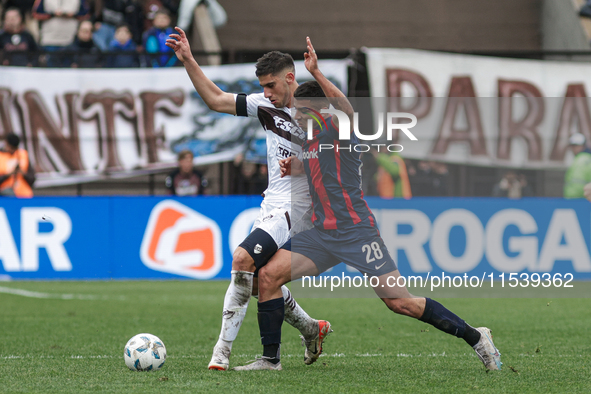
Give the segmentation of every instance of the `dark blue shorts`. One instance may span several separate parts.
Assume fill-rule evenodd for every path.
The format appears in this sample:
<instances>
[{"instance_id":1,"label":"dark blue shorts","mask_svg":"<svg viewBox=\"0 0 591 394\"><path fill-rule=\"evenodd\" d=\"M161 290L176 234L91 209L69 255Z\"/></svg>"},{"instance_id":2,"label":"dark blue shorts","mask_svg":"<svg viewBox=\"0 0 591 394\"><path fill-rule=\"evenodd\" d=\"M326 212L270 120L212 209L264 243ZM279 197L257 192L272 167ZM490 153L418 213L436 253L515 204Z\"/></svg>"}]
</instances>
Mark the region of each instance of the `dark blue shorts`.
<instances>
[{"instance_id":1,"label":"dark blue shorts","mask_svg":"<svg viewBox=\"0 0 591 394\"><path fill-rule=\"evenodd\" d=\"M342 262L370 276L380 276L397 270L396 264L390 255L376 227L366 227L350 229L348 231L334 230L325 231L315 228L299 233L290 239L291 252L301 254L311 259L321 273Z\"/></svg>"}]
</instances>

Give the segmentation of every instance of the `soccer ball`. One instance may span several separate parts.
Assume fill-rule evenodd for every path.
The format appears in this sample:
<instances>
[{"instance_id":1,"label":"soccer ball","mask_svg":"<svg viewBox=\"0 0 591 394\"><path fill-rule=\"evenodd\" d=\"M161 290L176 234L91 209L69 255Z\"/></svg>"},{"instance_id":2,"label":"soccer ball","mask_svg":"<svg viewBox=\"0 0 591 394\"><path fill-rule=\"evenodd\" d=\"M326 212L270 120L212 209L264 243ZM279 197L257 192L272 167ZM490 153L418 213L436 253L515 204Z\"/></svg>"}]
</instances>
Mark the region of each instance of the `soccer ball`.
<instances>
[{"instance_id":1,"label":"soccer ball","mask_svg":"<svg viewBox=\"0 0 591 394\"><path fill-rule=\"evenodd\" d=\"M134 336L126 343L124 351L124 359L127 366L130 370L137 371L155 371L160 369L166 361L166 349L162 341L157 337L151 334L143 333Z\"/></svg>"}]
</instances>

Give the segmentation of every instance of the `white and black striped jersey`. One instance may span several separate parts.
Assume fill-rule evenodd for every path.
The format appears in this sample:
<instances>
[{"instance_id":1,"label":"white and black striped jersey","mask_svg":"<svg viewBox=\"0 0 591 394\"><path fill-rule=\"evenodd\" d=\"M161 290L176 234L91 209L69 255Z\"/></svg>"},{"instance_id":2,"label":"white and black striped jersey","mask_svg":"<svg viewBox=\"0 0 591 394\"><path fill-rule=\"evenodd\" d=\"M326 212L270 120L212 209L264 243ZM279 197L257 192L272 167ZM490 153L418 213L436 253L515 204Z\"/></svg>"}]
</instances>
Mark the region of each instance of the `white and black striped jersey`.
<instances>
[{"instance_id":1,"label":"white and black striped jersey","mask_svg":"<svg viewBox=\"0 0 591 394\"><path fill-rule=\"evenodd\" d=\"M264 97L264 93L246 95L235 95L237 116L246 116L258 118L266 133L268 175L269 179L268 187L265 192L265 199L272 201L285 201L309 199L309 190L306 175L280 177L279 160L293 156L297 157L302 161L302 146L305 139L305 132L292 120L290 107L276 108L269 100Z\"/></svg>"}]
</instances>

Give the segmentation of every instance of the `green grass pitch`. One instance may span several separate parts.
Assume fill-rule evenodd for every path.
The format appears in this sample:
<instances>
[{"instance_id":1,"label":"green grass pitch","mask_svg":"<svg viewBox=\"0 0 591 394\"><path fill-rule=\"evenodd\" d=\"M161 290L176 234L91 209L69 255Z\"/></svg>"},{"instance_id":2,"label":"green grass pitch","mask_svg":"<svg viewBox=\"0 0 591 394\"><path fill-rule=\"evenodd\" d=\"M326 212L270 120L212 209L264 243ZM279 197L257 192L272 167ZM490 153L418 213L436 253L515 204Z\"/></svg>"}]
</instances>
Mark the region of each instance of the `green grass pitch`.
<instances>
[{"instance_id":1,"label":"green grass pitch","mask_svg":"<svg viewBox=\"0 0 591 394\"><path fill-rule=\"evenodd\" d=\"M300 299L301 305L314 317L330 320L335 331L326 342L323 356L312 366L303 365L303 349L296 330L284 324L282 352L283 371L230 372L208 371L207 365L220 328L223 298L227 285L226 281L202 282L194 281L34 282L0 282L0 392L82 393L87 392L115 393L280 392L297 392L498 393L586 393L591 392L591 299L439 299L442 303L473 325L486 325L492 329L504 363L504 370L487 373L473 351L464 341L445 334L419 321L392 314L378 299ZM166 345L168 357L162 370L149 373L129 371L123 362L123 347L128 339L141 332L149 332L160 337ZM241 365L261 353L256 316L256 302L251 302L247 316L233 350L231 366ZM34 293L9 294L10 289L26 290Z\"/></svg>"}]
</instances>

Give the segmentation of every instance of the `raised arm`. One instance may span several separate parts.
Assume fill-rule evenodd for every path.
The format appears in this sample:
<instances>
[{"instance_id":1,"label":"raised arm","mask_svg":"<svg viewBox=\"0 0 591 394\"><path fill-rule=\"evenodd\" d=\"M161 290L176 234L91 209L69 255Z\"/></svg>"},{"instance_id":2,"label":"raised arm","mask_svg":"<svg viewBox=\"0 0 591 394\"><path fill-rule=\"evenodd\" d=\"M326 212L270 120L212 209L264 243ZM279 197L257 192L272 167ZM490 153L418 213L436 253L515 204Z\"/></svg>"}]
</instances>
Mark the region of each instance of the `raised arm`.
<instances>
[{"instance_id":1,"label":"raised arm","mask_svg":"<svg viewBox=\"0 0 591 394\"><path fill-rule=\"evenodd\" d=\"M192 55L189 43L185 33L180 27L174 27L178 34L171 34L166 41L166 45L174 50L177 57L183 64L196 90L210 109L219 112L236 115L236 106L234 94L223 91L206 76Z\"/></svg>"},{"instance_id":2,"label":"raised arm","mask_svg":"<svg viewBox=\"0 0 591 394\"><path fill-rule=\"evenodd\" d=\"M346 113L351 119L353 116L354 110L349 101L341 90L323 75L318 66L318 59L316 53L309 37L306 37L307 47L307 52L304 53L305 65L307 69L314 78L319 84L332 105L337 109Z\"/></svg>"}]
</instances>

